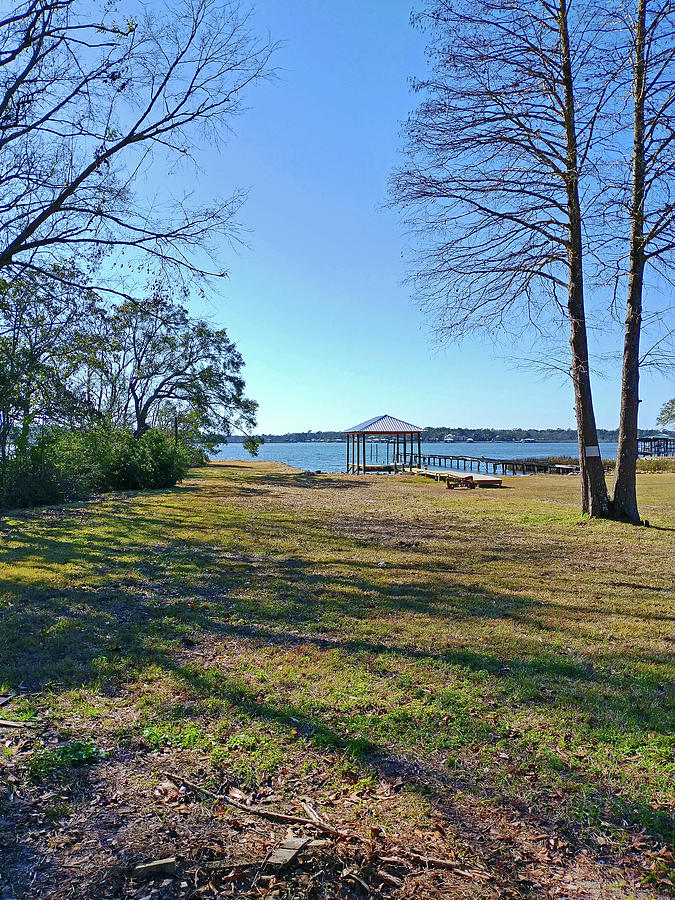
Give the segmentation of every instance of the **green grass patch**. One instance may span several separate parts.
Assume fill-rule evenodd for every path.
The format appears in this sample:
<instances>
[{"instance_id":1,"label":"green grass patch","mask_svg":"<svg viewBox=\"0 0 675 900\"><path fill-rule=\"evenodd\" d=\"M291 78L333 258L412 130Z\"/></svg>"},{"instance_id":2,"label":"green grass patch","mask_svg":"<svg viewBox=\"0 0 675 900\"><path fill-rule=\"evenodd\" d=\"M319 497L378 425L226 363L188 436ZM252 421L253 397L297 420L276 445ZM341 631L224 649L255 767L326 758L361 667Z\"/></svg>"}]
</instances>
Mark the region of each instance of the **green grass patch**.
<instances>
[{"instance_id":1,"label":"green grass patch","mask_svg":"<svg viewBox=\"0 0 675 900\"><path fill-rule=\"evenodd\" d=\"M106 752L101 750L89 741L74 741L54 748L46 748L35 752L29 759L26 764L27 769L32 779L39 780L57 773L66 767L92 764L106 757Z\"/></svg>"}]
</instances>

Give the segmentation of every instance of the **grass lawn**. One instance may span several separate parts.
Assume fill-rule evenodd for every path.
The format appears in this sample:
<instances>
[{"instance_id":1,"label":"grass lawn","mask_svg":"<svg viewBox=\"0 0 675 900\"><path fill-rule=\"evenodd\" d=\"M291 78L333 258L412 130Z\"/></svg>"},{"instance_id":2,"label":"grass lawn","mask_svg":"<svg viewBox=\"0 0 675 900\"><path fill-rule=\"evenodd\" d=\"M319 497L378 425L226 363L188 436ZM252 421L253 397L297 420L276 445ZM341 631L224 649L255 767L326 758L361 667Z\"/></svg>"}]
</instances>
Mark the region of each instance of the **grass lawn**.
<instances>
[{"instance_id":1,"label":"grass lawn","mask_svg":"<svg viewBox=\"0 0 675 900\"><path fill-rule=\"evenodd\" d=\"M0 518L0 691L18 693L0 715L26 724L0 730L0 898L253 897L288 898L653 898L675 893L675 862L672 851L675 786L675 473L639 476L640 509L652 528L579 520L576 477L505 478L502 490L446 491L441 485L409 477L306 476L274 463L210 464L172 490L117 496ZM234 808L184 785L183 779L246 804L306 818L313 811L361 840L336 839L299 824L293 833L312 839L293 863L281 869L265 863L289 826ZM133 865L176 855L177 871L148 882L132 878ZM443 866L415 861L414 853L445 860Z\"/></svg>"}]
</instances>

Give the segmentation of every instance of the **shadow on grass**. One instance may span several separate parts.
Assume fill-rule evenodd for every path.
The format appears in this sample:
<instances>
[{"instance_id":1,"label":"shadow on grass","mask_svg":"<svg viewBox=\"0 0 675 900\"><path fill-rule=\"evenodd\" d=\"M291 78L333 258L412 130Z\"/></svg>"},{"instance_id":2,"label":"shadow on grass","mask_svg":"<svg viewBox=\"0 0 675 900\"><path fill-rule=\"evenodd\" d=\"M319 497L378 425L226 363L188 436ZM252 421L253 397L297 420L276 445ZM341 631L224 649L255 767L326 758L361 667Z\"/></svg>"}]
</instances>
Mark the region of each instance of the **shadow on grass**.
<instances>
[{"instance_id":1,"label":"shadow on grass","mask_svg":"<svg viewBox=\"0 0 675 900\"><path fill-rule=\"evenodd\" d=\"M553 800L546 811L540 810L535 814L513 791L506 793L482 771L466 769L460 774L438 765L432 767L426 764L423 742L410 745L404 754L394 752L380 740L374 739L366 732L360 734L353 718L347 717L338 725L329 725L320 717L308 714L306 709L288 702L277 704L261 701L256 692L237 679L228 678L217 668L204 669L196 664L173 665L171 670L189 686L194 697L208 700L217 697L225 700L245 718L285 726L290 732L295 726L310 725L308 742L318 750L327 749L345 753L358 762L366 774L373 773L379 778L403 775L407 787L418 792L431 801L453 806L452 818L461 820L462 814L448 798L461 793L504 809L515 808L532 823L544 824L562 832L577 850L588 841L581 842L577 823ZM571 767L557 758L538 760L541 777L554 776L556 781L565 780L579 785L580 809L585 821L612 823L616 826L644 828L656 837L670 842L675 836L675 823L671 815L636 797L614 792L596 779L589 779L577 768ZM495 744L498 739L491 724L474 719L467 723L465 734L467 743ZM595 848L601 851L604 841Z\"/></svg>"},{"instance_id":2,"label":"shadow on grass","mask_svg":"<svg viewBox=\"0 0 675 900\"><path fill-rule=\"evenodd\" d=\"M481 588L448 559L431 556L427 548L452 527L455 540L471 542L472 526L422 523L407 527L381 513L368 527L355 516L330 527L277 512L274 519L253 522L245 503L250 484L228 485L221 498L238 497L243 506L227 520L228 546L210 546L205 540L185 537L184 517L190 506L172 508L170 502L196 490L192 485L161 493L165 503L160 512L132 507L126 498L28 515L10 534L11 546L0 549L0 562L18 566L17 580L1 579L0 681L10 689L22 683L55 691L91 684L111 694L140 679L148 665L181 680L196 698L225 697L244 718L286 726L295 718L310 722L314 747L348 754L379 776L398 770L410 788L447 805L445 796L459 790L508 810L521 810L518 799L504 793L495 773L450 772L429 764L423 735L410 734L405 749L394 753L380 733L365 720L357 728L347 711L331 724L293 704L260 700L253 690L230 683L222 672L184 663L186 650L197 656L202 643L237 637L262 653L269 647L313 646L320 653L338 653L346 669L358 672L365 654L398 659L418 666L419 679L456 670L479 673L510 708L551 710L578 715L600 742L604 731L618 725L642 733L668 733L669 726L656 676L597 671L584 660L543 649L536 656L441 645L443 632L470 618L489 623L507 620L531 627L540 601L530 593ZM617 790L556 759L539 761L549 810L556 806L554 781L561 776L584 784L576 814L594 822L602 818L620 827L643 827L661 839L672 835L672 820L624 788ZM380 616L387 623L408 621L406 615L430 625L419 644L396 632L359 634ZM467 745L490 744L495 726L479 714L462 734ZM415 558L381 563L363 556L402 547ZM509 560L523 550L506 537L489 559ZM266 474L252 483L297 486L299 476ZM529 548L530 564L544 566L551 562L551 548ZM575 842L575 818L559 809L556 824L564 823L570 842ZM470 828L462 810L452 806L458 825ZM287 547L273 556L259 552L270 545ZM424 646L432 636L442 648ZM317 558L317 546L331 558ZM504 854L494 843L488 852ZM323 479L309 479L313 488ZM475 550L474 561L486 551Z\"/></svg>"},{"instance_id":3,"label":"shadow on grass","mask_svg":"<svg viewBox=\"0 0 675 900\"><path fill-rule=\"evenodd\" d=\"M365 485L359 482L357 477L344 475L334 476L327 473L321 473L314 475L303 472L295 474L283 472L264 473L259 480L270 487L298 488L316 490L350 490L361 488Z\"/></svg>"}]
</instances>

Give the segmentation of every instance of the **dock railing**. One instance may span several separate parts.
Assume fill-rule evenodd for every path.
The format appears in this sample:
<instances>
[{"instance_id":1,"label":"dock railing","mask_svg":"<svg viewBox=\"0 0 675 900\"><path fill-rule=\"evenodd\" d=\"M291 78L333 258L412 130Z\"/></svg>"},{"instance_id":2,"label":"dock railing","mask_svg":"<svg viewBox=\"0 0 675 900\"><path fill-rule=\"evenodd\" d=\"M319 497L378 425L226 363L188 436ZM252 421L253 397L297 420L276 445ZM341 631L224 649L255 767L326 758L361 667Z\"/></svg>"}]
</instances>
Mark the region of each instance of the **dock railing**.
<instances>
[{"instance_id":1,"label":"dock railing","mask_svg":"<svg viewBox=\"0 0 675 900\"><path fill-rule=\"evenodd\" d=\"M420 467L429 466L436 466L466 471L473 471L497 474L574 474L579 472L579 466L553 463L547 461L525 460L510 460L480 457L472 457L464 455L426 454L422 453L420 459Z\"/></svg>"}]
</instances>

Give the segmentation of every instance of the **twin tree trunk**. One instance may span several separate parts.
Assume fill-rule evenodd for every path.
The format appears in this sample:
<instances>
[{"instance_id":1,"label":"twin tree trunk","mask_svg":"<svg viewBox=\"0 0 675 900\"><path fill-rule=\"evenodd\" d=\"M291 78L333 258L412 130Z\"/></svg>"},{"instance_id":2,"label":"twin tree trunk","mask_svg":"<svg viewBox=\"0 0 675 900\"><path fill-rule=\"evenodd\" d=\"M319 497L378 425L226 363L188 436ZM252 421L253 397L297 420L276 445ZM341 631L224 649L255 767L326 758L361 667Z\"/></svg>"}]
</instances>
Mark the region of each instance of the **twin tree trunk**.
<instances>
[{"instance_id":1,"label":"twin tree trunk","mask_svg":"<svg viewBox=\"0 0 675 900\"><path fill-rule=\"evenodd\" d=\"M591 391L587 334L584 301L583 266L583 247L579 193L579 181L574 92L569 40L566 0L559 0L559 25L562 55L562 79L564 91L567 162L566 183L569 224L568 257L569 277L568 310L571 331L570 339L581 478L581 510L592 517L604 517L609 514L610 506L603 465L598 445L597 431Z\"/></svg>"},{"instance_id":2,"label":"twin tree trunk","mask_svg":"<svg viewBox=\"0 0 675 900\"><path fill-rule=\"evenodd\" d=\"M639 351L642 314L643 281L645 264L644 235L645 173L645 46L646 0L639 0L635 35L634 112L633 183L631 203L630 265L625 325L619 433L613 501L613 513L618 518L640 525L636 491L636 476L639 396Z\"/></svg>"}]
</instances>

